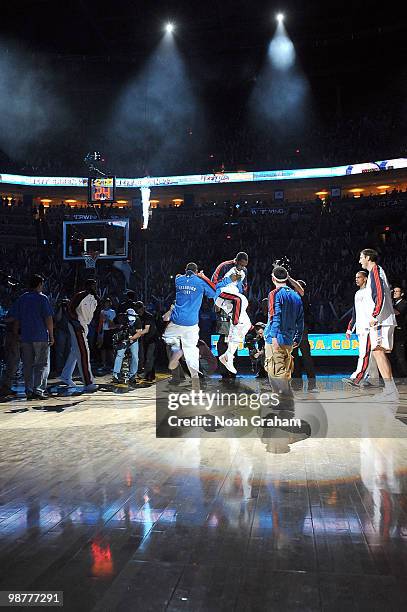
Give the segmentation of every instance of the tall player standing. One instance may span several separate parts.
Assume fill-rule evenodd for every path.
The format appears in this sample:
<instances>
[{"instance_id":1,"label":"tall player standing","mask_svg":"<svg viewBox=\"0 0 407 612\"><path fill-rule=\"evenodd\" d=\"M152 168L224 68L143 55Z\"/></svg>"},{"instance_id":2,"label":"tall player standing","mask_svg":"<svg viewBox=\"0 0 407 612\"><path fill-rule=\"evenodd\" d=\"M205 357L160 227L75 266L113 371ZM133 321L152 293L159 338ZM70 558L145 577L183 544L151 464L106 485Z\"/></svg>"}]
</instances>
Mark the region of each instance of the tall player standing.
<instances>
[{"instance_id":1,"label":"tall player standing","mask_svg":"<svg viewBox=\"0 0 407 612\"><path fill-rule=\"evenodd\" d=\"M369 328L369 339L372 352L385 385L384 390L369 401L398 402L399 394L393 378L391 366L387 354L392 352L394 332L396 324L390 288L385 272L377 263L378 253L373 249L363 249L360 254L359 262L364 270L368 270L369 274L366 286L368 290L370 315Z\"/></svg>"}]
</instances>

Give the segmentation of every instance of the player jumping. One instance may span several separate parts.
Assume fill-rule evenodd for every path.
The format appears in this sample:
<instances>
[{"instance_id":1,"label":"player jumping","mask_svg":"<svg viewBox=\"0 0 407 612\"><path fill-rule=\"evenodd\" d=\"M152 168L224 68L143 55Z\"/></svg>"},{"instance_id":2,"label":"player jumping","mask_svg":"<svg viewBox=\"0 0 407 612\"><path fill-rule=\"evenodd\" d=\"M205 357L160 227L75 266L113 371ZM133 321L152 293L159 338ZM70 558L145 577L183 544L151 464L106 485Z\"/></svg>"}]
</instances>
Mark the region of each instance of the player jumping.
<instances>
[{"instance_id":1,"label":"player jumping","mask_svg":"<svg viewBox=\"0 0 407 612\"><path fill-rule=\"evenodd\" d=\"M212 277L212 282L216 285L215 304L227 313L231 318L230 332L227 340L228 344L228 348L219 358L220 362L231 372L235 374L237 372L233 362L236 351L240 343L244 341L245 336L251 327L251 322L247 314L248 300L244 294L247 292L247 273L248 255L244 252L239 252L236 256L234 260L225 261L218 265Z\"/></svg>"}]
</instances>

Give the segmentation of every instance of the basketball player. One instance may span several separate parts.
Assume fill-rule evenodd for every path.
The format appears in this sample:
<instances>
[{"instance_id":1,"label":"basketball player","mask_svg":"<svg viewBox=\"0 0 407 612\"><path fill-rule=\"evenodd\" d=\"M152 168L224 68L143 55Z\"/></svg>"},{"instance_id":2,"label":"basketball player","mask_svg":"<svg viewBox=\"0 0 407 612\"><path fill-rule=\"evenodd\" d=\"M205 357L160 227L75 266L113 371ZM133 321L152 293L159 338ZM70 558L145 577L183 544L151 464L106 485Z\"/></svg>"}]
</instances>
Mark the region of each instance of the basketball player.
<instances>
[{"instance_id":1,"label":"basketball player","mask_svg":"<svg viewBox=\"0 0 407 612\"><path fill-rule=\"evenodd\" d=\"M369 401L390 402L397 402L399 398L398 390L393 380L391 366L387 354L391 352L393 345L393 340L396 321L393 309L391 293L387 278L382 268L377 264L378 254L374 249L363 249L360 254L359 262L364 270L368 270L369 274L367 284L369 299L367 306L369 314L369 335L368 342L372 351L380 373L384 381L385 386L384 390L373 398L369 398Z\"/></svg>"},{"instance_id":2,"label":"basketball player","mask_svg":"<svg viewBox=\"0 0 407 612\"><path fill-rule=\"evenodd\" d=\"M171 308L168 325L163 335L163 339L171 351L168 369L173 370L177 368L180 358L184 357L194 383L194 378L199 385L199 349L197 345L199 338L199 313L204 295L214 300L215 294L215 286L202 272L198 273L198 266L192 262L186 266L185 275L177 275L175 280L176 296L175 304Z\"/></svg>"},{"instance_id":3,"label":"basketball player","mask_svg":"<svg viewBox=\"0 0 407 612\"><path fill-rule=\"evenodd\" d=\"M85 284L85 290L74 295L69 304L67 309L69 330L71 338L71 350L61 375L61 380L70 388L78 387L72 379L76 364L78 366L81 378L85 386L80 388L81 391L88 392L96 391L99 387L94 382L94 378L91 369L89 348L87 339L88 331L88 326L92 320L93 316L98 304L97 296L97 282L93 279L88 279Z\"/></svg>"},{"instance_id":4,"label":"basketball player","mask_svg":"<svg viewBox=\"0 0 407 612\"><path fill-rule=\"evenodd\" d=\"M244 252L239 252L233 260L222 262L216 269L212 277L212 282L216 285L215 304L231 316L231 322L229 335L227 340L228 344L228 348L223 354L219 356L219 361L233 374L238 373L233 363L234 356L240 343L243 342L247 333L251 327L251 322L247 314L248 300L244 294L247 290L247 273L248 255Z\"/></svg>"},{"instance_id":5,"label":"basketball player","mask_svg":"<svg viewBox=\"0 0 407 612\"><path fill-rule=\"evenodd\" d=\"M342 381L354 387L370 386L370 383L365 380L367 376L373 379L378 379L379 375L375 359L371 356L369 332L371 311L370 313L370 296L367 285L368 274L366 270L360 270L356 275L355 280L358 290L355 294L352 316L347 328L346 335L349 340L354 329L358 337L359 345L359 356L356 369L349 378L343 378Z\"/></svg>"}]
</instances>

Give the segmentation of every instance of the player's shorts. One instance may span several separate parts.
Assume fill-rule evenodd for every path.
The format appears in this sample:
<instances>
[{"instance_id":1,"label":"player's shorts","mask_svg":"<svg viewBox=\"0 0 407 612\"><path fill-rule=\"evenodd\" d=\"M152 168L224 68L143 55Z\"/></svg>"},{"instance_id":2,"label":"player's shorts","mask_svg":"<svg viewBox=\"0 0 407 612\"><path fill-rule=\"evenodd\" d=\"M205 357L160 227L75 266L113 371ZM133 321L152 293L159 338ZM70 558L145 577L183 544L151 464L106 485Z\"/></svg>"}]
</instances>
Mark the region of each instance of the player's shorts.
<instances>
[{"instance_id":1,"label":"player's shorts","mask_svg":"<svg viewBox=\"0 0 407 612\"><path fill-rule=\"evenodd\" d=\"M291 377L294 366L294 360L291 354L293 349L292 345L286 345L284 346L280 345L278 349L275 349L272 344L265 343L265 368L270 377L275 378L281 378L290 379Z\"/></svg>"},{"instance_id":2,"label":"player's shorts","mask_svg":"<svg viewBox=\"0 0 407 612\"><path fill-rule=\"evenodd\" d=\"M199 371L199 350L197 346L199 338L199 328L198 324L190 326L182 326L170 321L162 337L165 343L175 350L182 348L186 362L189 368Z\"/></svg>"},{"instance_id":3,"label":"player's shorts","mask_svg":"<svg viewBox=\"0 0 407 612\"><path fill-rule=\"evenodd\" d=\"M369 333L370 338L371 350L383 349L386 352L391 352L393 348L394 331L395 327L389 325L385 326L378 325L370 328Z\"/></svg>"}]
</instances>

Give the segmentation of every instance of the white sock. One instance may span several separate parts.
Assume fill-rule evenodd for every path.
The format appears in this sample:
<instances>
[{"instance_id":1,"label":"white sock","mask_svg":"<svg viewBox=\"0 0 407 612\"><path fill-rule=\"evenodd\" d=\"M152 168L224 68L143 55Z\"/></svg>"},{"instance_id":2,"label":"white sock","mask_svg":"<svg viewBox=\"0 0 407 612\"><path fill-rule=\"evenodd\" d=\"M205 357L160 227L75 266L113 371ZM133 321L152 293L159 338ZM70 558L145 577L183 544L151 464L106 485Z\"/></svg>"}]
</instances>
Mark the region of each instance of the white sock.
<instances>
[{"instance_id":1,"label":"white sock","mask_svg":"<svg viewBox=\"0 0 407 612\"><path fill-rule=\"evenodd\" d=\"M238 344L238 343L233 342L229 342L228 348L226 353L228 360L230 359L233 363L234 356L236 352L239 345Z\"/></svg>"}]
</instances>

